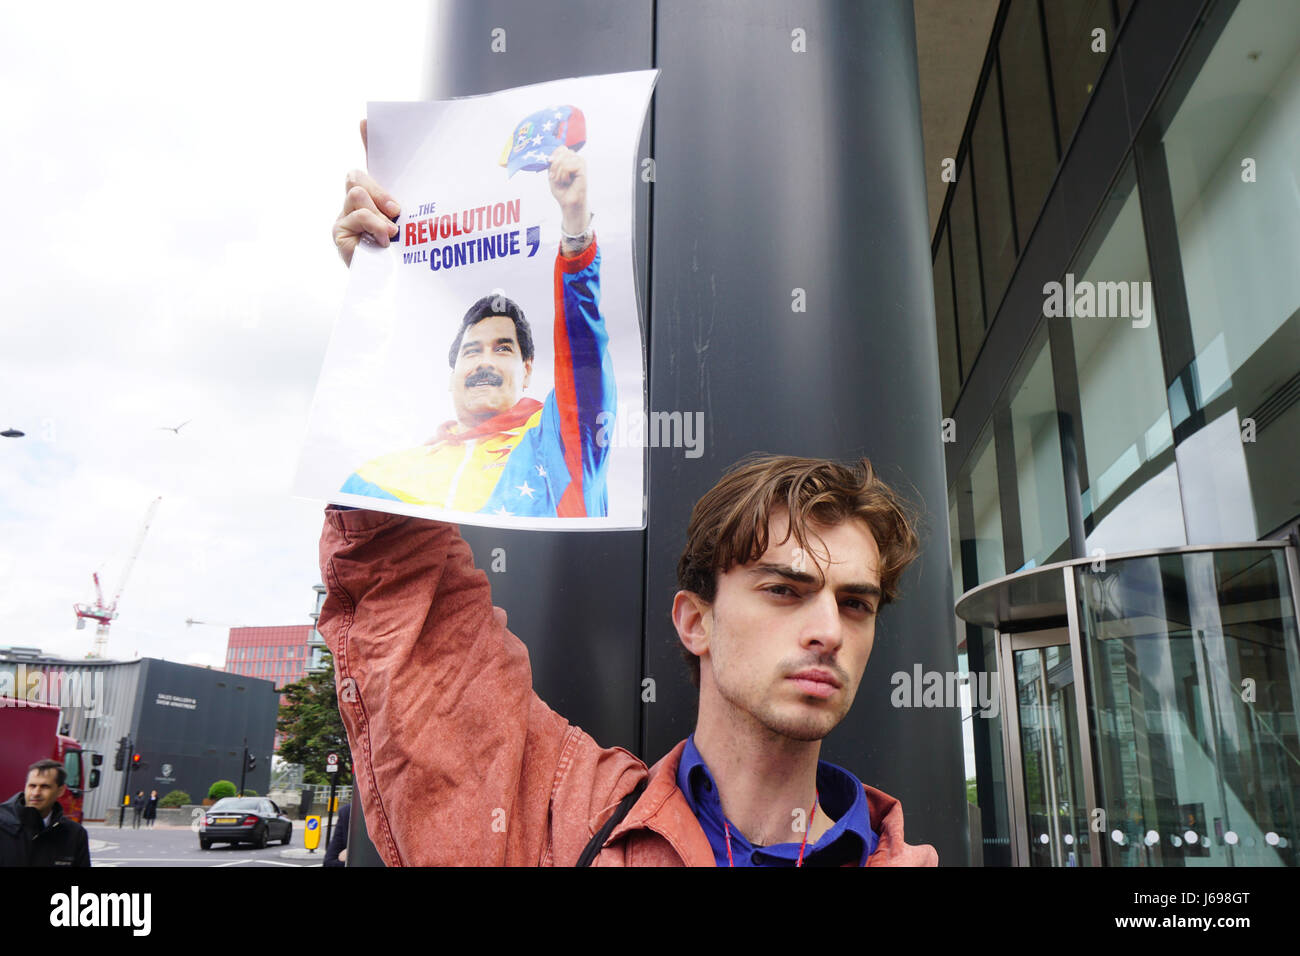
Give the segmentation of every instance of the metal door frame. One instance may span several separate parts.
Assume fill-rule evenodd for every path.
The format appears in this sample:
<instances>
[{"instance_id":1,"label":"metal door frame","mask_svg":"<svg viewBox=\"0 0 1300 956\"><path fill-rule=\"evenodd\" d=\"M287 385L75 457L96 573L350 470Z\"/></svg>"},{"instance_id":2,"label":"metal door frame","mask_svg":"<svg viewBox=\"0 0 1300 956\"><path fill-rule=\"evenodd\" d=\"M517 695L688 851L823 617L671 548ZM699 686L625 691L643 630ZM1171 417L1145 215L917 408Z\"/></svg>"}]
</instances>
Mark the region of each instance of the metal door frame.
<instances>
[{"instance_id":1,"label":"metal door frame","mask_svg":"<svg viewBox=\"0 0 1300 956\"><path fill-rule=\"evenodd\" d=\"M1030 857L1027 807L1024 789L1022 743L1014 655L1016 651L1038 649L1054 646L1069 646L1075 691L1077 741L1082 769L1087 815L1098 806L1092 760L1092 727L1089 715L1089 702L1075 592L1073 568L1064 566L1067 626L1012 633L995 631L1003 697L1008 706L1003 707L1004 774L1010 785L1008 791L1008 816L1014 835L1012 847L1012 866L1028 866ZM1090 818L1090 866L1102 866L1106 834L1093 832ZM1045 683L1042 698L1045 705L1047 697L1044 672L1039 679Z\"/></svg>"}]
</instances>

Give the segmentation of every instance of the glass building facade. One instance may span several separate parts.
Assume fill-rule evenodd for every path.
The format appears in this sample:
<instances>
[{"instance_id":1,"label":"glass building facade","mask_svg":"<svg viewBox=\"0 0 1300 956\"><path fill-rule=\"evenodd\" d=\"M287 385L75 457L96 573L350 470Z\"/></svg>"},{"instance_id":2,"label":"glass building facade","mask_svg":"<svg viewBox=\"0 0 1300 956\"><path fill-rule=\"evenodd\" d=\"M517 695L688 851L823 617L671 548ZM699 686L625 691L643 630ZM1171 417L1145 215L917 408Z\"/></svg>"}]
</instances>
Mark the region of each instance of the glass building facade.
<instances>
[{"instance_id":1,"label":"glass building facade","mask_svg":"<svg viewBox=\"0 0 1300 956\"><path fill-rule=\"evenodd\" d=\"M972 836L973 862L996 865L1295 865L1300 826L1300 650L1297 645L1295 532L1300 515L1300 27L1300 6L1288 0L1214 0L1168 8L1150 0L1003 0L933 245L935 301L947 454L952 559L961 661L1000 690L1003 707L966 713L967 761L981 827Z\"/></svg>"}]
</instances>

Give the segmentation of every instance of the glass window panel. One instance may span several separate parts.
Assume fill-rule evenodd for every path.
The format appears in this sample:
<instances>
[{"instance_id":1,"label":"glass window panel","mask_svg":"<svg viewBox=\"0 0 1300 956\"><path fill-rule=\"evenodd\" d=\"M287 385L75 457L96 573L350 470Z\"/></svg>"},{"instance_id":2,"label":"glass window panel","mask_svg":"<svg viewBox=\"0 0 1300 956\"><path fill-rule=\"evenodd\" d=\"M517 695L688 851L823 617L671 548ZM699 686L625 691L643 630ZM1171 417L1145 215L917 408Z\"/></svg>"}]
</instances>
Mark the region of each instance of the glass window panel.
<instances>
[{"instance_id":1,"label":"glass window panel","mask_svg":"<svg viewBox=\"0 0 1300 956\"><path fill-rule=\"evenodd\" d=\"M961 357L961 379L965 382L983 339L985 326L980 281L979 257L975 226L972 193L968 163L959 172L949 213L953 263L953 280L956 292L958 329Z\"/></svg>"},{"instance_id":2,"label":"glass window panel","mask_svg":"<svg viewBox=\"0 0 1300 956\"><path fill-rule=\"evenodd\" d=\"M975 457L975 463L970 472L970 482L975 530L975 540L979 583L983 583L1006 574L999 491L998 487L995 446L990 436Z\"/></svg>"},{"instance_id":3,"label":"glass window panel","mask_svg":"<svg viewBox=\"0 0 1300 956\"><path fill-rule=\"evenodd\" d=\"M960 383L955 312L953 306L952 272L947 232L946 228L939 238L939 252L934 263L934 289L938 347L939 353L942 412L947 415L954 406Z\"/></svg>"},{"instance_id":4,"label":"glass window panel","mask_svg":"<svg viewBox=\"0 0 1300 956\"><path fill-rule=\"evenodd\" d=\"M1171 446L1172 437L1137 187L1132 186L1104 233L1086 265L1075 264L1065 278L1060 297L1065 308L1074 311L1073 317L1047 320L1071 322L1088 474L1082 504L1086 524L1090 526L1088 547L1111 551L1187 544ZM1135 499L1117 516L1120 507L1131 496Z\"/></svg>"},{"instance_id":5,"label":"glass window panel","mask_svg":"<svg viewBox=\"0 0 1300 956\"><path fill-rule=\"evenodd\" d=\"M1110 51L1113 40L1110 0L1073 0L1067 3L1048 1L1043 6L1052 70L1061 144L1068 144L1087 103L1108 53L1093 51L1094 41L1093 30L1105 29L1105 50Z\"/></svg>"},{"instance_id":6,"label":"glass window panel","mask_svg":"<svg viewBox=\"0 0 1300 956\"><path fill-rule=\"evenodd\" d=\"M1015 264L1017 253L1012 223L1011 197L1008 184L1006 158L1002 133L1001 100L995 68L986 87L973 130L971 142L984 281L986 316L995 316Z\"/></svg>"},{"instance_id":7,"label":"glass window panel","mask_svg":"<svg viewBox=\"0 0 1300 956\"><path fill-rule=\"evenodd\" d=\"M1086 545L1090 554L1099 548L1108 554L1159 547L1181 546L1187 543L1181 517L1180 489L1176 464L1170 464L1127 494L1116 499L1086 537Z\"/></svg>"},{"instance_id":8,"label":"glass window panel","mask_svg":"<svg viewBox=\"0 0 1300 956\"><path fill-rule=\"evenodd\" d=\"M1107 862L1124 866L1295 866L1299 862L1297 837L1300 809L1300 769L1295 694L1300 682L1294 603L1282 550L1244 549L1113 561L1103 573L1085 565L1076 570L1082 635L1097 713L1094 734L1098 793L1108 821Z\"/></svg>"},{"instance_id":9,"label":"glass window panel","mask_svg":"<svg viewBox=\"0 0 1300 956\"><path fill-rule=\"evenodd\" d=\"M1176 452L1189 544L1203 544L1252 541L1258 538L1252 490L1237 411L1234 407L1183 440ZM1294 487L1294 474L1287 478Z\"/></svg>"},{"instance_id":10,"label":"glass window panel","mask_svg":"<svg viewBox=\"0 0 1300 956\"><path fill-rule=\"evenodd\" d=\"M1300 495L1293 477L1300 472L1300 411L1295 380L1300 373L1300 200L1295 171L1300 148L1300 5L1288 0L1259 0L1238 5L1170 124L1164 140L1195 358L1175 392L1189 395L1207 423L1252 420L1253 432L1233 442L1225 424L1219 436L1186 441L1178 453L1187 496L1205 500L1226 493L1248 503L1250 516L1236 515L1226 539L1246 541L1275 530L1300 513ZM1195 541L1215 532L1212 512L1201 512L1188 522ZM1179 423L1194 410L1181 401L1176 409ZM1235 488L1216 487L1232 473Z\"/></svg>"},{"instance_id":11,"label":"glass window panel","mask_svg":"<svg viewBox=\"0 0 1300 956\"><path fill-rule=\"evenodd\" d=\"M999 57L1012 176L1014 207L1020 245L1024 247L1047 193L1058 162L1052 124L1050 92L1036 0L1011 0L999 45Z\"/></svg>"},{"instance_id":12,"label":"glass window panel","mask_svg":"<svg viewBox=\"0 0 1300 956\"><path fill-rule=\"evenodd\" d=\"M1026 568L1048 563L1050 556L1068 539L1068 523L1056 401L1051 365L1051 355L1046 335L1040 335L1040 343L1019 384L1013 389L1010 409L1016 461L1017 487L1023 550Z\"/></svg>"}]
</instances>

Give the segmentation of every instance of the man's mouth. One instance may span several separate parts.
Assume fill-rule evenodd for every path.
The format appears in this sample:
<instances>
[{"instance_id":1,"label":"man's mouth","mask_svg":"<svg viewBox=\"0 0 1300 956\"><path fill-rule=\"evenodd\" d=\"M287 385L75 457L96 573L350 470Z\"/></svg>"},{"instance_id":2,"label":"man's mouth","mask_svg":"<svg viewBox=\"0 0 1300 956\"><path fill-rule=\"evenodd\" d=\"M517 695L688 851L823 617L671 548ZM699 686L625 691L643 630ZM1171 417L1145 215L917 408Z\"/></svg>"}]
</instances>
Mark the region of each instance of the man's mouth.
<instances>
[{"instance_id":1,"label":"man's mouth","mask_svg":"<svg viewBox=\"0 0 1300 956\"><path fill-rule=\"evenodd\" d=\"M478 372L468 376L465 383L467 388L473 388L482 386L491 387L497 387L503 384L503 379L500 375L490 372Z\"/></svg>"},{"instance_id":2,"label":"man's mouth","mask_svg":"<svg viewBox=\"0 0 1300 956\"><path fill-rule=\"evenodd\" d=\"M839 679L829 671L816 668L806 668L787 678L798 686L802 693L819 698L826 699L833 695L842 685Z\"/></svg>"}]
</instances>

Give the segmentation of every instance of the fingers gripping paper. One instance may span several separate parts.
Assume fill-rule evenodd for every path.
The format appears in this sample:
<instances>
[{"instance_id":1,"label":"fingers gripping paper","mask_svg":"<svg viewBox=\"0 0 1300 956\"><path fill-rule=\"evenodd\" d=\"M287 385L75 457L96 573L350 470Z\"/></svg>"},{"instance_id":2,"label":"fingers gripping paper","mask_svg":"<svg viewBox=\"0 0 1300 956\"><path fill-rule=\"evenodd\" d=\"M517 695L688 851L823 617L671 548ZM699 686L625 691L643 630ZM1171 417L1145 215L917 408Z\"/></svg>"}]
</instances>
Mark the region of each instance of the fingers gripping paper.
<instances>
[{"instance_id":1,"label":"fingers gripping paper","mask_svg":"<svg viewBox=\"0 0 1300 956\"><path fill-rule=\"evenodd\" d=\"M369 173L401 203L398 237L386 248L362 243L354 254L348 290L322 369L295 480L295 494L368 509L499 527L555 529L622 529L643 527L644 442L627 442L618 417L645 415L645 371L633 259L637 148L655 71L563 80L446 102L372 103L368 110Z\"/></svg>"}]
</instances>

